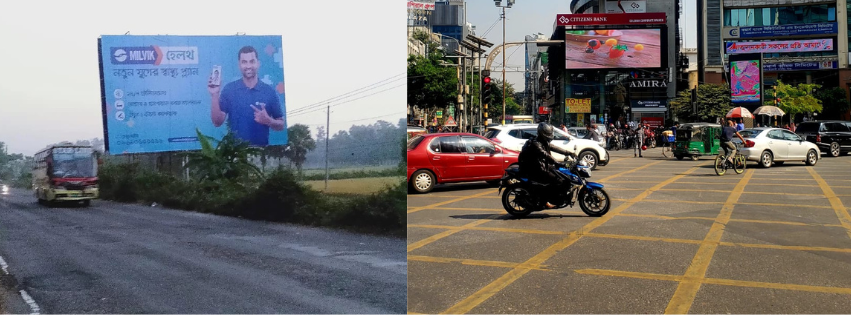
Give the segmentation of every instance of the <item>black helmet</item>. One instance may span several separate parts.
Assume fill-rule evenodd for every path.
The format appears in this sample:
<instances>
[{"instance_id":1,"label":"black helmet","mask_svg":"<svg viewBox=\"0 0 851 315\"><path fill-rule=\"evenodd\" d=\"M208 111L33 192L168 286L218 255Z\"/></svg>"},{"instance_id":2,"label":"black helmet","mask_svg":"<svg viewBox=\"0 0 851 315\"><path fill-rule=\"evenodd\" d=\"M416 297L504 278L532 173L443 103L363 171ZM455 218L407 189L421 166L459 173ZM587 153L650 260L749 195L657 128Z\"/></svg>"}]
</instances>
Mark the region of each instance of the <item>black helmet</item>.
<instances>
[{"instance_id":1,"label":"black helmet","mask_svg":"<svg viewBox=\"0 0 851 315\"><path fill-rule=\"evenodd\" d=\"M538 140L542 141L543 142L548 143L554 139L554 130L553 126L545 122L543 122L538 124L537 133Z\"/></svg>"}]
</instances>

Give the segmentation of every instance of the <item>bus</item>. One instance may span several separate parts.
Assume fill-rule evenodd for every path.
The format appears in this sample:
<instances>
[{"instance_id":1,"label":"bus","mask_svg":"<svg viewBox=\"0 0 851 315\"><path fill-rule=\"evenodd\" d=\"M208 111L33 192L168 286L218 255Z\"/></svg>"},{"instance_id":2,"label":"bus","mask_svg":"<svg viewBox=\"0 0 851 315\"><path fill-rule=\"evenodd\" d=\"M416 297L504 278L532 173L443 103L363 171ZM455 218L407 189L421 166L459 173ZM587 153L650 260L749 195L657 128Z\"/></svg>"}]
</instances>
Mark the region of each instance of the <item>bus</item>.
<instances>
[{"instance_id":1,"label":"bus","mask_svg":"<svg viewBox=\"0 0 851 315\"><path fill-rule=\"evenodd\" d=\"M33 188L35 196L40 204L52 205L58 202L82 202L84 206L90 206L90 200L99 198L98 176L97 178L98 164L94 150L91 146L75 145L54 145L42 150L35 154L33 168Z\"/></svg>"},{"instance_id":2,"label":"bus","mask_svg":"<svg viewBox=\"0 0 851 315\"><path fill-rule=\"evenodd\" d=\"M530 123L534 123L534 117L531 115L506 115L505 123L508 124L513 124Z\"/></svg>"}]
</instances>

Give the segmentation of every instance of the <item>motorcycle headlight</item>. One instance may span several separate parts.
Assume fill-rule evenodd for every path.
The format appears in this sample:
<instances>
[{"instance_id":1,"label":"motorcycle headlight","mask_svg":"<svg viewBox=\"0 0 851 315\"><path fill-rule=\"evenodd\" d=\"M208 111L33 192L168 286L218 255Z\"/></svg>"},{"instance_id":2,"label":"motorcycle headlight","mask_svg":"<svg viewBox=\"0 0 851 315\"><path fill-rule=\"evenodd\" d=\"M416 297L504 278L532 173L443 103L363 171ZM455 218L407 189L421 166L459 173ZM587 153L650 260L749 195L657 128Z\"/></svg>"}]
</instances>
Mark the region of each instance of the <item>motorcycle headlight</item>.
<instances>
[{"instance_id":1,"label":"motorcycle headlight","mask_svg":"<svg viewBox=\"0 0 851 315\"><path fill-rule=\"evenodd\" d=\"M578 163L582 166L588 167L586 166L588 166L588 162L584 160L583 160Z\"/></svg>"}]
</instances>

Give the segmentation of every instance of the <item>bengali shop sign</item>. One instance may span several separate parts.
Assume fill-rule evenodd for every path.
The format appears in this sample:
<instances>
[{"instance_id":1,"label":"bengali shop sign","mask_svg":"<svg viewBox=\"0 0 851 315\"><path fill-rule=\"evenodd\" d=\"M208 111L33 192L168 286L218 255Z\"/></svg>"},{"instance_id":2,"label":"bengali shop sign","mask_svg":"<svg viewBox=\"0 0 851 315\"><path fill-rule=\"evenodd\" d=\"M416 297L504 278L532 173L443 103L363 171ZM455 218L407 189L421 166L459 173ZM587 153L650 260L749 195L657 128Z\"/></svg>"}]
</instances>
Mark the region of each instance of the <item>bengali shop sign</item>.
<instances>
[{"instance_id":1,"label":"bengali shop sign","mask_svg":"<svg viewBox=\"0 0 851 315\"><path fill-rule=\"evenodd\" d=\"M818 23L787 25L761 26L749 27L725 27L723 32L724 38L745 38L766 37L789 36L814 35L833 34L838 33L838 24L834 22L832 23Z\"/></svg>"},{"instance_id":2,"label":"bengali shop sign","mask_svg":"<svg viewBox=\"0 0 851 315\"><path fill-rule=\"evenodd\" d=\"M778 71L787 71L810 70L837 69L838 67L838 61L834 60L832 61L816 61L794 62L764 63L763 67L763 71L769 72Z\"/></svg>"},{"instance_id":3,"label":"bengali shop sign","mask_svg":"<svg viewBox=\"0 0 851 315\"><path fill-rule=\"evenodd\" d=\"M757 53L772 53L795 52L809 52L834 51L833 39L814 39L812 40L800 40L778 41L744 42L726 42L726 54Z\"/></svg>"},{"instance_id":4,"label":"bengali shop sign","mask_svg":"<svg viewBox=\"0 0 851 315\"><path fill-rule=\"evenodd\" d=\"M629 25L662 24L666 24L666 14L663 12L654 12L650 13L624 13L602 14L558 14L556 20L557 26L597 25Z\"/></svg>"}]
</instances>

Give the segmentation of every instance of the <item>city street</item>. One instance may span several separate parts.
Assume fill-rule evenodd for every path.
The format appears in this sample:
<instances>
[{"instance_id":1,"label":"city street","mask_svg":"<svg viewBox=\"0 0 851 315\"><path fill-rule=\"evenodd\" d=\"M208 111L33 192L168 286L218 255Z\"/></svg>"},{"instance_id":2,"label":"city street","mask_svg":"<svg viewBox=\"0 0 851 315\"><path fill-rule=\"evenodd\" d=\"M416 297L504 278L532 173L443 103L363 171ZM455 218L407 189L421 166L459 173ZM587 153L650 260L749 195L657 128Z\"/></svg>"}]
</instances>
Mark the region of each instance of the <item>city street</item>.
<instances>
[{"instance_id":1,"label":"city street","mask_svg":"<svg viewBox=\"0 0 851 315\"><path fill-rule=\"evenodd\" d=\"M0 198L0 312L15 313L401 313L405 311L407 266L401 250L403 240L354 234L332 230L262 222L147 206L94 200L91 207L64 207L50 208L37 204L30 191L13 189Z\"/></svg>"},{"instance_id":2,"label":"city street","mask_svg":"<svg viewBox=\"0 0 851 315\"><path fill-rule=\"evenodd\" d=\"M752 161L741 176L729 170L725 176L717 176L712 167L714 156L706 156L697 161L662 158L660 148L647 150L644 158L634 158L632 151L612 151L611 163L594 171L589 181L602 182L613 201L610 213L598 218L588 217L578 208L542 211L521 219L514 219L503 210L496 188L483 183L450 184L436 187L432 193L408 196L408 313L851 313L851 219L848 207L851 203L851 156L823 157L815 167L789 162L763 170Z\"/></svg>"}]
</instances>

